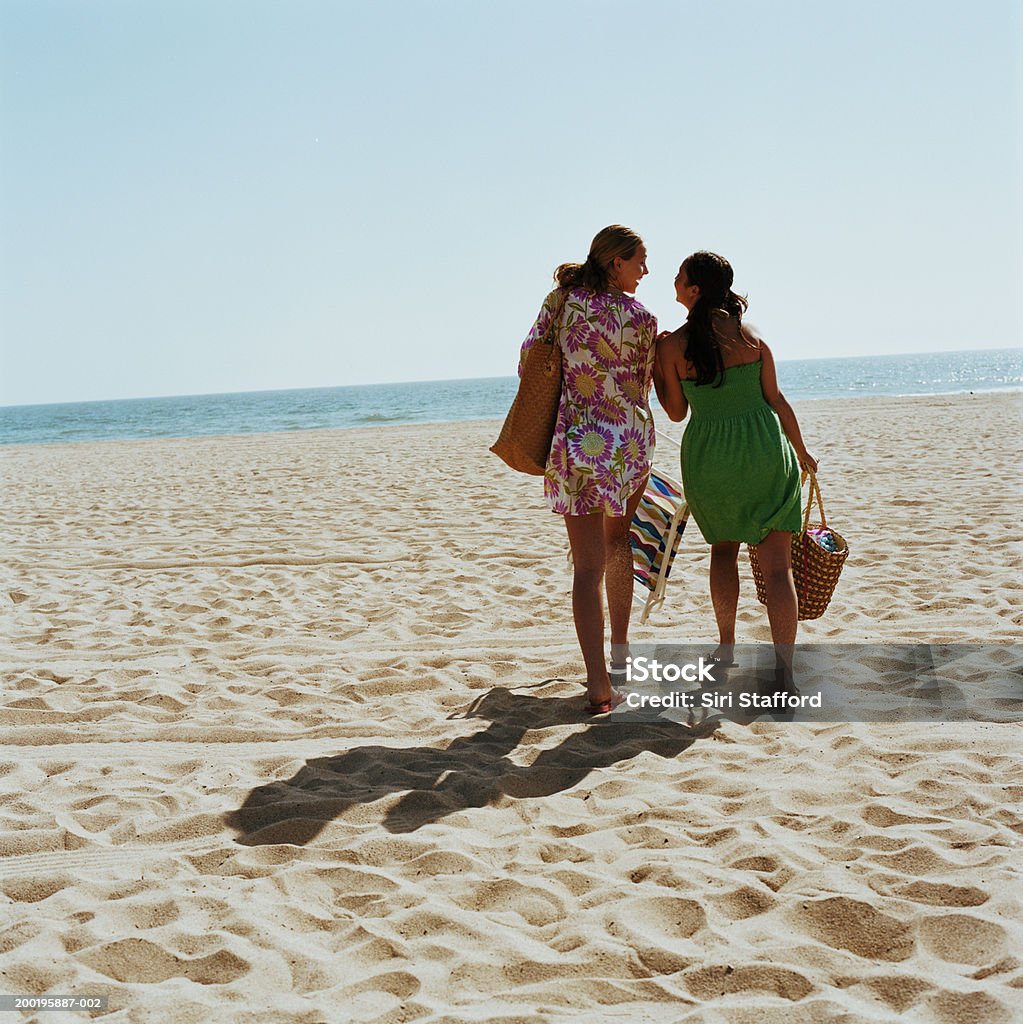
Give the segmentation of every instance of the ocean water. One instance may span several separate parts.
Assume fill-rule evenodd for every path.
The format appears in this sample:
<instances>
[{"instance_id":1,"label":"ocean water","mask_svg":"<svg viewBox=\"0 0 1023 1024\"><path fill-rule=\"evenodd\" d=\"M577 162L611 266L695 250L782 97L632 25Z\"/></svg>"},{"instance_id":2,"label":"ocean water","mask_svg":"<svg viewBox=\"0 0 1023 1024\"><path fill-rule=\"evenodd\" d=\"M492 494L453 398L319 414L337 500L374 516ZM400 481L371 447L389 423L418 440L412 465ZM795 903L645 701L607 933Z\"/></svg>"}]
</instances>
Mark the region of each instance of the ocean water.
<instances>
[{"instance_id":1,"label":"ocean water","mask_svg":"<svg viewBox=\"0 0 1023 1024\"><path fill-rule=\"evenodd\" d=\"M335 387L25 406L0 407L0 444L26 444L250 433L451 421L504 417L515 393L516 377ZM778 375L783 391L790 400L899 396L1023 389L1023 348L976 351L789 361L778 362Z\"/></svg>"}]
</instances>

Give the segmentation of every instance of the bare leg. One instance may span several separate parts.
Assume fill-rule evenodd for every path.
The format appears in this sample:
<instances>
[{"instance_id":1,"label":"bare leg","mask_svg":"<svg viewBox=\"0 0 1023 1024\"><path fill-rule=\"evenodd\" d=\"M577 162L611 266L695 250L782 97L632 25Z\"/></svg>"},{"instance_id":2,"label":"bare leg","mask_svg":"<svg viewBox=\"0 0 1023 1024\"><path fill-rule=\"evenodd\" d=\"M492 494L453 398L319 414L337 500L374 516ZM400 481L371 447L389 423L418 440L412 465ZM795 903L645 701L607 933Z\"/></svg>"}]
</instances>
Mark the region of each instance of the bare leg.
<instances>
[{"instance_id":1,"label":"bare leg","mask_svg":"<svg viewBox=\"0 0 1023 1024\"><path fill-rule=\"evenodd\" d=\"M798 601L791 571L791 532L772 531L757 548L759 561L765 580L767 609L776 656L776 666L789 683L792 678L792 660L797 628Z\"/></svg>"},{"instance_id":2,"label":"bare leg","mask_svg":"<svg viewBox=\"0 0 1023 1024\"><path fill-rule=\"evenodd\" d=\"M586 687L590 702L596 704L612 699L613 690L607 670L604 651L604 614L602 592L605 558L603 515L595 514L578 516L566 515L565 520L574 562L573 595L573 613L576 630L587 673Z\"/></svg>"},{"instance_id":3,"label":"bare leg","mask_svg":"<svg viewBox=\"0 0 1023 1024\"><path fill-rule=\"evenodd\" d=\"M623 665L628 655L628 636L634 588L633 563L629 534L632 519L646 486L646 478L626 504L625 516L619 517L604 517L603 524L605 551L605 583L611 631L612 665Z\"/></svg>"},{"instance_id":4,"label":"bare leg","mask_svg":"<svg viewBox=\"0 0 1023 1024\"><path fill-rule=\"evenodd\" d=\"M713 656L725 662L732 661L735 640L735 627L739 589L739 581L737 563L740 546L739 542L720 542L712 545L710 573L710 589L719 635L719 645Z\"/></svg>"}]
</instances>

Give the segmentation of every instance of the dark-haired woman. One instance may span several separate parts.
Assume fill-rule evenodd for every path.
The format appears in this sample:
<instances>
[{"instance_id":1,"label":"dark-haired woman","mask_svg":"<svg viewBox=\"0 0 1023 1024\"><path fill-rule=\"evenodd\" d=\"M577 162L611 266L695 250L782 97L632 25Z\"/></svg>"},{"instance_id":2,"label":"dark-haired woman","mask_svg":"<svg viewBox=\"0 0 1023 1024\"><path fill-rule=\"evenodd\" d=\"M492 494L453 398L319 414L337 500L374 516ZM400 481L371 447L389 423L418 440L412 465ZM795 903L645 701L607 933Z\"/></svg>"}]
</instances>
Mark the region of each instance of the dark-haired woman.
<instances>
[{"instance_id":1,"label":"dark-haired woman","mask_svg":"<svg viewBox=\"0 0 1023 1024\"><path fill-rule=\"evenodd\" d=\"M612 686L606 662L602 584L606 585L613 663L625 663L633 586L629 527L649 475L654 446L654 425L649 406L657 330L656 319L631 295L647 272L645 245L633 230L614 224L597 232L584 263L564 263L555 270L556 288L548 296L522 347L522 361L532 345L545 335L553 317L559 315L558 342L562 350L563 388L552 446L545 473L544 494L552 511L564 516L574 563L573 616L587 674L588 713L609 713L623 697Z\"/></svg>"},{"instance_id":2,"label":"dark-haired woman","mask_svg":"<svg viewBox=\"0 0 1023 1024\"><path fill-rule=\"evenodd\" d=\"M693 412L682 441L682 476L687 503L706 541L711 544L710 588L719 634L716 658L726 664L732 661L739 585L737 562L741 542L756 546L766 585L767 608L779 672L789 681L797 626L797 599L790 567L791 534L801 528L800 468L816 470L817 462L806 450L795 414L778 387L773 355L756 330L742 320L747 301L732 290L733 270L726 259L710 252L697 252L684 261L675 280L676 298L689 312L684 326L659 340L655 376L658 399L671 419L677 423Z\"/></svg>"}]
</instances>

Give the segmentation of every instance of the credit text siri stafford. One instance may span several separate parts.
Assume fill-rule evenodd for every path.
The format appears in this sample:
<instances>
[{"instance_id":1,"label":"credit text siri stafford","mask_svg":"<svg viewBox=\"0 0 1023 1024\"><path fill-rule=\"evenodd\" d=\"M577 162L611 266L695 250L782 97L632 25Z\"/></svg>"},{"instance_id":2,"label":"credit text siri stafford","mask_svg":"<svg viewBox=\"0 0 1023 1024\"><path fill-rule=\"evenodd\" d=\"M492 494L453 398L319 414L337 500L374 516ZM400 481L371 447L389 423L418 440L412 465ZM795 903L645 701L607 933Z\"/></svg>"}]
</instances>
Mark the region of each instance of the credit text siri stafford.
<instances>
[{"instance_id":1,"label":"credit text siri stafford","mask_svg":"<svg viewBox=\"0 0 1023 1024\"><path fill-rule=\"evenodd\" d=\"M728 709L735 707L744 709L755 708L797 708L801 707L822 708L822 695L819 691L811 694L799 694L784 690L772 692L741 692L737 694L708 691L698 692L675 691L664 694L650 694L628 693L625 703L631 709L650 708L670 708L693 709L697 708Z\"/></svg>"}]
</instances>

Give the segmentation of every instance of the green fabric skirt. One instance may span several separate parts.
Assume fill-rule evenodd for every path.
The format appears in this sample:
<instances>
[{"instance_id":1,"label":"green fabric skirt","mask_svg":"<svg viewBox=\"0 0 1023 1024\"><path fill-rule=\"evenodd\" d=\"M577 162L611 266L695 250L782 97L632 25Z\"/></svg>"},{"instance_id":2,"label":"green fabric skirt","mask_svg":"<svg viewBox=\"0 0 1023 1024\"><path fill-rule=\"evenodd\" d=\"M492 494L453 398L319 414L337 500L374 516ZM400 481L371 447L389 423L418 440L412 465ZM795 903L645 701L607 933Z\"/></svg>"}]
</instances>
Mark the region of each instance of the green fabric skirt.
<instances>
[{"instance_id":1,"label":"green fabric skirt","mask_svg":"<svg viewBox=\"0 0 1023 1024\"><path fill-rule=\"evenodd\" d=\"M681 382L692 413L682 440L681 467L685 497L693 517L708 544L729 541L758 545L772 530L798 532L802 527L800 473L799 462L774 410L763 399L760 382L760 361L726 369L720 388L686 381Z\"/></svg>"}]
</instances>

